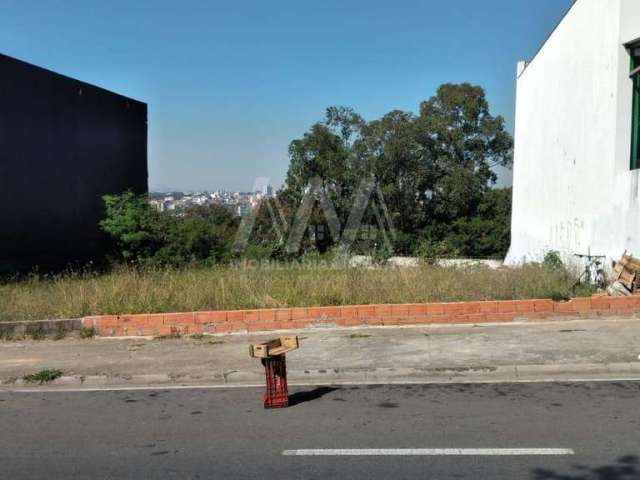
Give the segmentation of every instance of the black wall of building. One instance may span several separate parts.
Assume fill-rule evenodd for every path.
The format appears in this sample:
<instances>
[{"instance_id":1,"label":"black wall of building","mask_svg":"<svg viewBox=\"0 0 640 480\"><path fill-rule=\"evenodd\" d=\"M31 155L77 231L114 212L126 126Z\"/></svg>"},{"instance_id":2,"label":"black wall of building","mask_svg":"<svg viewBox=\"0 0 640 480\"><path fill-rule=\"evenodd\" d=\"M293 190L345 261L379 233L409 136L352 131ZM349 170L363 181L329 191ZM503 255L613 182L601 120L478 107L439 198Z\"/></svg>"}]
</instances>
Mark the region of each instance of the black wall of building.
<instances>
[{"instance_id":1,"label":"black wall of building","mask_svg":"<svg viewBox=\"0 0 640 480\"><path fill-rule=\"evenodd\" d=\"M99 229L98 222L104 217L102 195L130 190L144 194L148 187L147 154L147 108L145 104L0 54L0 272L38 268L58 268L72 262L82 262L101 257L110 241Z\"/></svg>"}]
</instances>

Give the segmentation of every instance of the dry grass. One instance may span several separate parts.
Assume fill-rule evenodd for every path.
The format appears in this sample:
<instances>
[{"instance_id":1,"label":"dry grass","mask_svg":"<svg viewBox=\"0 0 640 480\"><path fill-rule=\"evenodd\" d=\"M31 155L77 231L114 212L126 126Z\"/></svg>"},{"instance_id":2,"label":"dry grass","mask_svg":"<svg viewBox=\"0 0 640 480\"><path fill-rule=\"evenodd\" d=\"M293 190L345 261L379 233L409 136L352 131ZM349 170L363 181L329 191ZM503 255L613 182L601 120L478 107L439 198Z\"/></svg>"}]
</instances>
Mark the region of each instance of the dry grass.
<instances>
[{"instance_id":1,"label":"dry grass","mask_svg":"<svg viewBox=\"0 0 640 480\"><path fill-rule=\"evenodd\" d=\"M496 270L477 267L460 269L435 267L366 269L341 267L329 268L246 268L228 267L176 270L151 270L119 269L107 274L69 274L51 277L33 276L20 281L8 281L0 285L0 321L60 318L72 318L95 314L109 314L303 306L316 306L350 304L443 302L469 300L498 299L548 298L569 293L574 278L562 272L555 272L536 266Z\"/></svg>"}]
</instances>

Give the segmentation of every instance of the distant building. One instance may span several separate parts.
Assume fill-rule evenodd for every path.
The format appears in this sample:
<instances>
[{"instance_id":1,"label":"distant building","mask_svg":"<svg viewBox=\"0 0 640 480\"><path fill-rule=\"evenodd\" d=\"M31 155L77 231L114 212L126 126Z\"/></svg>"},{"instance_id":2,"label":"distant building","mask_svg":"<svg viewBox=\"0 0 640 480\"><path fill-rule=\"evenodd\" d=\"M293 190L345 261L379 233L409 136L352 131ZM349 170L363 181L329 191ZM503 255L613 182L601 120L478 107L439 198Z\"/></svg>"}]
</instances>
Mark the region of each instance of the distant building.
<instances>
[{"instance_id":1,"label":"distant building","mask_svg":"<svg viewBox=\"0 0 640 480\"><path fill-rule=\"evenodd\" d=\"M591 253L617 259L626 249L640 256L640 0L577 0L534 58L518 65L514 161L512 238L507 264L539 260L547 250L558 250L567 260L575 254Z\"/></svg>"},{"instance_id":2,"label":"distant building","mask_svg":"<svg viewBox=\"0 0 640 480\"><path fill-rule=\"evenodd\" d=\"M90 260L103 253L110 242L97 226L104 214L101 196L128 190L138 193L147 193L147 105L143 103L0 54L0 271L7 271L64 266L70 262Z\"/></svg>"}]
</instances>

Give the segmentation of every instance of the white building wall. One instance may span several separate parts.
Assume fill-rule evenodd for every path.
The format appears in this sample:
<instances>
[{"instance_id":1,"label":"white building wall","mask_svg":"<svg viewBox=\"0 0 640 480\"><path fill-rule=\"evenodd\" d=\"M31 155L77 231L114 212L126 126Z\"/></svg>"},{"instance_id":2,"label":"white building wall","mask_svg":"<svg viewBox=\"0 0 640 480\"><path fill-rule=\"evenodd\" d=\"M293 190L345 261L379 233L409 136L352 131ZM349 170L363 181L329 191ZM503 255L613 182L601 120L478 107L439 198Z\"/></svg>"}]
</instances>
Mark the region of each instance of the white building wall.
<instances>
[{"instance_id":1,"label":"white building wall","mask_svg":"<svg viewBox=\"0 0 640 480\"><path fill-rule=\"evenodd\" d=\"M531 63L519 75L517 82L513 191L512 242L506 262L510 264L540 260L546 251L558 249L568 261L576 253L603 254L615 259L626 249L640 255L640 202L638 198L638 171L630 171L632 85L629 76L630 59L624 44L640 37L640 0L578 0Z\"/></svg>"}]
</instances>

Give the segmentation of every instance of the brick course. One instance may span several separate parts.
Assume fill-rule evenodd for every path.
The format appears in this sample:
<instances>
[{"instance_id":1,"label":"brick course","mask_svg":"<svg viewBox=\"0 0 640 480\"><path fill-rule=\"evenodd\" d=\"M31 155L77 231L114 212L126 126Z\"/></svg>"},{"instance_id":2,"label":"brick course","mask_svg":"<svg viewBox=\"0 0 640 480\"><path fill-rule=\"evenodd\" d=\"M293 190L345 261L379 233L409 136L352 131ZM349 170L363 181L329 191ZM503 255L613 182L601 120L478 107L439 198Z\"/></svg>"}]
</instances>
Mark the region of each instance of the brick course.
<instances>
[{"instance_id":1,"label":"brick course","mask_svg":"<svg viewBox=\"0 0 640 480\"><path fill-rule=\"evenodd\" d=\"M640 297L607 297L595 296L590 298L579 298L566 302L557 302L547 299L461 302L450 303L383 305L366 305L219 311L185 312L157 314L111 315L84 317L83 322L84 327L93 328L102 336L166 335L177 332L183 334L249 332L304 328L319 324L349 327L356 326L492 323L501 323L522 320L545 320L557 318L579 318L587 316L613 316L617 315L632 316L640 314Z\"/></svg>"}]
</instances>

